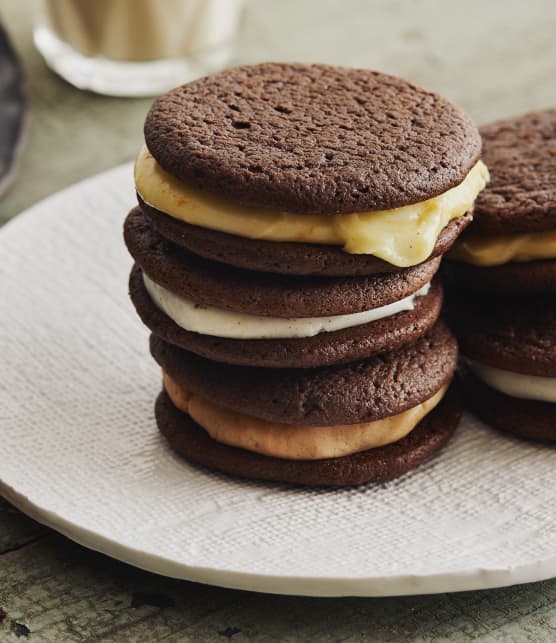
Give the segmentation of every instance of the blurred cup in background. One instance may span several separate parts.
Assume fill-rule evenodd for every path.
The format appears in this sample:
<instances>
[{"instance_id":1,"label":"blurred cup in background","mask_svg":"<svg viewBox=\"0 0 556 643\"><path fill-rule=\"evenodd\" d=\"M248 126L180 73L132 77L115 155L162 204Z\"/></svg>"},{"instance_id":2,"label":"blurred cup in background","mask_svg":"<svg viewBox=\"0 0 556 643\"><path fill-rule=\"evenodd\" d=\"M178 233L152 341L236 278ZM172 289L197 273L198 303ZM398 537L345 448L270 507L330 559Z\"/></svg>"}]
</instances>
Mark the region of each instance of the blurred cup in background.
<instances>
[{"instance_id":1,"label":"blurred cup in background","mask_svg":"<svg viewBox=\"0 0 556 643\"><path fill-rule=\"evenodd\" d=\"M34 34L35 44L49 66L61 76L76 87L114 96L147 96L162 93L175 86L225 66L231 58L233 41L236 34L245 0L41 0Z\"/></svg>"}]
</instances>

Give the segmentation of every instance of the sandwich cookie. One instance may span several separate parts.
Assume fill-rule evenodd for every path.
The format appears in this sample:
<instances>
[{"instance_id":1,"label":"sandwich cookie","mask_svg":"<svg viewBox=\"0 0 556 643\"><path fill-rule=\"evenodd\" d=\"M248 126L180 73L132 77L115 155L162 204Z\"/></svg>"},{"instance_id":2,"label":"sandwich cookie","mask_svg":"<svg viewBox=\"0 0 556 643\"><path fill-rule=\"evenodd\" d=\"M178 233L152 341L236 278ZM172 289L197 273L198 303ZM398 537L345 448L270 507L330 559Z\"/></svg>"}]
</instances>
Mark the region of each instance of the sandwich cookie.
<instances>
[{"instance_id":1,"label":"sandwich cookie","mask_svg":"<svg viewBox=\"0 0 556 643\"><path fill-rule=\"evenodd\" d=\"M220 264L199 259L161 237L137 207L128 217L125 226L126 241L132 254L141 265L134 268L130 278L130 295L139 315L146 325L160 337L207 358L229 363L276 368L308 368L352 361L397 348L415 340L433 326L439 316L442 300L442 288L438 282L430 282L438 268L439 258L397 273L354 278L324 278L282 277L225 268Z\"/></svg>"},{"instance_id":2,"label":"sandwich cookie","mask_svg":"<svg viewBox=\"0 0 556 643\"><path fill-rule=\"evenodd\" d=\"M477 129L461 109L442 98L398 78L376 72L318 65L284 64L264 64L227 70L176 89L156 100L145 121L145 145L136 162L135 181L140 203L161 234L203 257L254 270L294 274L343 276L368 274L415 266L446 250L466 224L475 199L488 180L488 171L480 159L481 140ZM243 254L238 245L225 248L229 235L248 240ZM169 224L166 215L184 226Z\"/></svg>"},{"instance_id":3,"label":"sandwich cookie","mask_svg":"<svg viewBox=\"0 0 556 643\"><path fill-rule=\"evenodd\" d=\"M448 389L457 361L457 346L445 326L439 325L412 346L378 357L341 367L295 371L234 367L205 360L151 336L151 352L163 370L164 391L157 400L156 415L159 428L171 445L191 460L231 474L249 477L317 485L348 485L393 478L412 468L443 445L455 429L462 411L456 391Z\"/></svg>"},{"instance_id":4,"label":"sandwich cookie","mask_svg":"<svg viewBox=\"0 0 556 643\"><path fill-rule=\"evenodd\" d=\"M136 265L131 273L129 287L132 300L141 319L152 332L169 342L206 358L231 364L272 368L311 368L346 363L398 348L417 339L433 326L440 313L442 301L442 287L438 281L433 281L427 293L408 298L406 310L370 322L358 324L341 329L316 332L327 321L334 321L333 318L322 318L315 323L315 319L279 320L291 325L298 321L309 326L305 337L290 337L283 339L243 339L206 335L206 327L199 328L204 332L190 331L177 323L157 306L147 291L141 270ZM261 321L267 322L270 318L242 315L233 315L230 324L223 327L227 333L235 327L242 328L246 321L258 327ZM218 310L216 314L219 329L222 334L222 311ZM209 310L209 316L214 321L214 311ZM196 311L206 310L197 305ZM338 316L345 319L350 316Z\"/></svg>"},{"instance_id":5,"label":"sandwich cookie","mask_svg":"<svg viewBox=\"0 0 556 643\"><path fill-rule=\"evenodd\" d=\"M484 143L483 157L491 172L492 182L476 201L474 222L450 251L449 277L454 285L466 289L513 295L539 295L556 293L556 110L547 110L493 123L481 129Z\"/></svg>"},{"instance_id":6,"label":"sandwich cookie","mask_svg":"<svg viewBox=\"0 0 556 643\"><path fill-rule=\"evenodd\" d=\"M491 297L476 296L471 300L461 299L452 308L452 323L459 340L464 361L464 389L469 407L480 417L495 427L527 438L556 441L556 303L552 297L529 298L525 300L513 298L500 298L493 301Z\"/></svg>"}]
</instances>

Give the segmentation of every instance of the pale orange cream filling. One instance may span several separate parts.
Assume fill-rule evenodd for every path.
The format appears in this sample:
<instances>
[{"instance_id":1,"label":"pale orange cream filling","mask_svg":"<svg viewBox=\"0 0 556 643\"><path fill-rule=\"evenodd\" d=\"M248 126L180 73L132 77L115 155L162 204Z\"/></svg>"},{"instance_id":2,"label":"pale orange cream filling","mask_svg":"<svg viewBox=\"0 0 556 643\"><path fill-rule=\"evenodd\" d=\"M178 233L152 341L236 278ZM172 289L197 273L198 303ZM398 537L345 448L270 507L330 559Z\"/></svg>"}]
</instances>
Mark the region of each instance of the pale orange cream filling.
<instances>
[{"instance_id":1,"label":"pale orange cream filling","mask_svg":"<svg viewBox=\"0 0 556 643\"><path fill-rule=\"evenodd\" d=\"M218 406L207 399L184 390L167 373L163 372L163 382L170 399L177 408L188 414L217 442L273 457L295 460L313 460L340 457L397 442L410 433L422 419L438 405L447 390L447 385L425 401L401 413L375 421L347 425L325 426L299 426L274 423Z\"/></svg>"}]
</instances>

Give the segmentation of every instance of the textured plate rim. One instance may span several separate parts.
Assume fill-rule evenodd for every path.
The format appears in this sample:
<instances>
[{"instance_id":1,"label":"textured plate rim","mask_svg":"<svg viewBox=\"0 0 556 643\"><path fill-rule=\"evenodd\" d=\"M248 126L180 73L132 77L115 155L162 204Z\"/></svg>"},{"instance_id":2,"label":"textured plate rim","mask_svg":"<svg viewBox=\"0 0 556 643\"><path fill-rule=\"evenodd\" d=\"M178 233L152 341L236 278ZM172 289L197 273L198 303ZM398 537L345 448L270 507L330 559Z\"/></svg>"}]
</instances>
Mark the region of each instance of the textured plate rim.
<instances>
[{"instance_id":1,"label":"textured plate rim","mask_svg":"<svg viewBox=\"0 0 556 643\"><path fill-rule=\"evenodd\" d=\"M87 548L141 569L164 576L221 587L273 594L321 597L335 597L348 596L375 597L428 594L491 589L546 580L556 576L556 556L516 566L492 568L480 568L431 574L353 577L302 576L270 575L189 565L129 546L66 519L61 515L40 506L8 484L0 477L0 495L29 517ZM125 163L78 182L38 202L3 226L4 229L21 220L55 197L67 191L78 190L113 172L131 170L133 163Z\"/></svg>"},{"instance_id":2,"label":"textured plate rim","mask_svg":"<svg viewBox=\"0 0 556 643\"><path fill-rule=\"evenodd\" d=\"M446 593L497 588L546 580L556 576L556 557L512 568L479 568L465 571L426 575L373 576L357 578L342 577L274 576L187 565L124 545L95 532L68 521L58 514L43 509L5 483L0 480L0 494L7 500L29 517L58 532L82 546L143 570L168 577L226 588L273 594L319 597L340 597L344 596L377 597Z\"/></svg>"}]
</instances>

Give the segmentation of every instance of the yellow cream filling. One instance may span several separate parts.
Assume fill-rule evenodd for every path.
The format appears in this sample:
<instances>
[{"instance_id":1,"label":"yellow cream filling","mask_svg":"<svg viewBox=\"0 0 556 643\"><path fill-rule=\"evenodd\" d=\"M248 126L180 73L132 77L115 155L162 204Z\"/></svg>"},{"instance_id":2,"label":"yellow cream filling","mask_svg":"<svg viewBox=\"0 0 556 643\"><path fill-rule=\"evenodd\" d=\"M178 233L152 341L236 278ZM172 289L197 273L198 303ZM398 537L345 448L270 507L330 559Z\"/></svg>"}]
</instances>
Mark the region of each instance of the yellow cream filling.
<instances>
[{"instance_id":1,"label":"yellow cream filling","mask_svg":"<svg viewBox=\"0 0 556 643\"><path fill-rule=\"evenodd\" d=\"M547 231L532 233L496 235L492 236L485 236L471 235L459 240L450 251L448 256L452 259L480 266L493 266L500 265L510 262L525 262L546 259L556 259L556 231Z\"/></svg>"},{"instance_id":2,"label":"yellow cream filling","mask_svg":"<svg viewBox=\"0 0 556 643\"><path fill-rule=\"evenodd\" d=\"M294 460L308 460L340 457L393 443L408 435L416 426L441 400L447 389L446 385L429 399L401 413L375 421L350 425L328 426L298 426L273 423L221 407L204 398L189 393L174 382L167 373L163 372L164 387L175 406L192 417L215 441L269 456Z\"/></svg>"},{"instance_id":3,"label":"yellow cream filling","mask_svg":"<svg viewBox=\"0 0 556 643\"><path fill-rule=\"evenodd\" d=\"M175 218L190 224L253 239L261 239L282 242L303 242L319 244L341 245L346 252L353 254L371 254L396 266L408 267L425 261L431 254L441 230L451 221L470 210L478 194L485 186L489 178L487 167L480 161L472 168L462 183L440 195L422 202L390 210L361 212L337 215L300 215L238 205L190 187L163 170L144 145L135 163L135 181L137 192L147 204Z\"/></svg>"}]
</instances>

